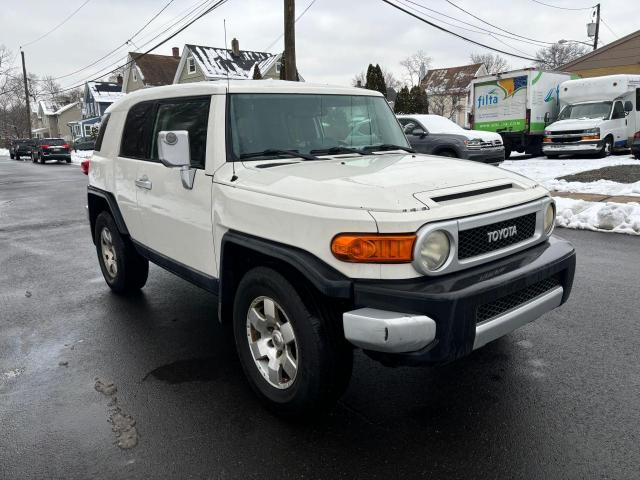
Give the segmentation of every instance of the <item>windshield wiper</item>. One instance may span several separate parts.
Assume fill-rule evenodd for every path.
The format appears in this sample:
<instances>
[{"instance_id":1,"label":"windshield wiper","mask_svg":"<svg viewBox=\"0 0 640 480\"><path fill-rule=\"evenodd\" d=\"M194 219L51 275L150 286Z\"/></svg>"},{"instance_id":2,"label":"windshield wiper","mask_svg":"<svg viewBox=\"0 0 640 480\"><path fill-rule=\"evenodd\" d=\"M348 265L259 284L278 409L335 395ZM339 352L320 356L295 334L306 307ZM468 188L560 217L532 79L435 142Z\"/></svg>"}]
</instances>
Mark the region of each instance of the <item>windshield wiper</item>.
<instances>
[{"instance_id":1,"label":"windshield wiper","mask_svg":"<svg viewBox=\"0 0 640 480\"><path fill-rule=\"evenodd\" d=\"M317 154L334 155L346 153L353 153L361 155L365 155L365 153L359 150L352 148L340 146L329 147L331 148L311 150L310 153L313 154Z\"/></svg>"},{"instance_id":2,"label":"windshield wiper","mask_svg":"<svg viewBox=\"0 0 640 480\"><path fill-rule=\"evenodd\" d=\"M266 149L259 152L244 153L240 155L239 159L245 159L257 157L272 156L276 157L280 156L297 157L301 158L305 160L318 160L318 157L308 154L301 153L295 150L271 149Z\"/></svg>"},{"instance_id":3,"label":"windshield wiper","mask_svg":"<svg viewBox=\"0 0 640 480\"><path fill-rule=\"evenodd\" d=\"M398 145L390 144L383 144L379 145L371 145L363 147L361 151L383 151L398 150L402 150L411 153L415 153L414 149Z\"/></svg>"}]
</instances>

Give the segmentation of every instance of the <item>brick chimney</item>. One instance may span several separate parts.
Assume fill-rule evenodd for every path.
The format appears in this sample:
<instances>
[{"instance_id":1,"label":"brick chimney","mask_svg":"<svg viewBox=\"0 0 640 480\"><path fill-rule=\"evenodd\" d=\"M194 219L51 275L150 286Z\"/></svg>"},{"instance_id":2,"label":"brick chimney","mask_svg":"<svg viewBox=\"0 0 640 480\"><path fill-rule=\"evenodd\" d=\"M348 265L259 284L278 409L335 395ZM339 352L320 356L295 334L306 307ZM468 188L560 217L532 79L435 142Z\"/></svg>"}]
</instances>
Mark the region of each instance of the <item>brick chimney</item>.
<instances>
[{"instance_id":1,"label":"brick chimney","mask_svg":"<svg viewBox=\"0 0 640 480\"><path fill-rule=\"evenodd\" d=\"M239 41L235 38L233 38L231 42L231 45L232 55L237 57L238 56L240 55Z\"/></svg>"},{"instance_id":2,"label":"brick chimney","mask_svg":"<svg viewBox=\"0 0 640 480\"><path fill-rule=\"evenodd\" d=\"M180 57L179 52L179 47L173 47L172 50L172 54L174 58L178 58Z\"/></svg>"}]
</instances>

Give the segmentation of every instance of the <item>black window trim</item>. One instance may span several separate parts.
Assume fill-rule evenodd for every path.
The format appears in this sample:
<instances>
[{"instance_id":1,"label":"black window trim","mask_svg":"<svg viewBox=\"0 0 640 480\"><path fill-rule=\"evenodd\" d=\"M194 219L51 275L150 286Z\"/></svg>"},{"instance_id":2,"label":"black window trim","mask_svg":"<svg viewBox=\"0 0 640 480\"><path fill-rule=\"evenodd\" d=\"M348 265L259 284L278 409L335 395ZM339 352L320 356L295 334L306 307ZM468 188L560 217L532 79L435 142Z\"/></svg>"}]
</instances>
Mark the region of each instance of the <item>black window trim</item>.
<instances>
[{"instance_id":1,"label":"black window trim","mask_svg":"<svg viewBox=\"0 0 640 480\"><path fill-rule=\"evenodd\" d=\"M94 151L100 152L102 145L111 114L109 113L105 113L101 122L101 126L95 141L94 147ZM84 139L88 137L80 137Z\"/></svg>"},{"instance_id":2,"label":"black window trim","mask_svg":"<svg viewBox=\"0 0 640 480\"><path fill-rule=\"evenodd\" d=\"M156 107L157 100L147 100L136 103L129 108L126 115L120 139L120 147L118 156L124 158L138 160L149 161L150 135L150 131L153 125L152 120L155 116ZM123 142L125 135L130 112L135 108L141 105L146 105L151 103L151 112L145 120L142 134L144 137L144 153L143 157L128 155L123 154L123 148L124 142Z\"/></svg>"},{"instance_id":3,"label":"black window trim","mask_svg":"<svg viewBox=\"0 0 640 480\"><path fill-rule=\"evenodd\" d=\"M203 167L190 165L190 167L199 170L205 170L207 161L207 143L209 136L208 126L211 114L212 95L198 95L196 96L177 97L169 98L164 98L155 100L156 104L152 109L151 122L147 148L147 158L138 160L141 160L156 163L160 163L160 158L151 158L152 152L152 138L153 130L159 107L166 104L187 103L199 100L204 100L208 101L207 124L207 134L205 140L204 163Z\"/></svg>"}]
</instances>

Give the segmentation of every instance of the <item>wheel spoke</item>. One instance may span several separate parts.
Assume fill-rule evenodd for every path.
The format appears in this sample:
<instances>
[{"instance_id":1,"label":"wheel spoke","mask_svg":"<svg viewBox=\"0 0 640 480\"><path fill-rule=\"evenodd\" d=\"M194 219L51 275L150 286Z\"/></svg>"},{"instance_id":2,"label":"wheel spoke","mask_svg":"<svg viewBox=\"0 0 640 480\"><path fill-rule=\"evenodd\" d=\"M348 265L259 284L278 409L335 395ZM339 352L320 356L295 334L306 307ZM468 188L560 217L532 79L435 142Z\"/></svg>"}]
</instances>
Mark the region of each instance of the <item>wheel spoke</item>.
<instances>
[{"instance_id":1,"label":"wheel spoke","mask_svg":"<svg viewBox=\"0 0 640 480\"><path fill-rule=\"evenodd\" d=\"M284 371L290 379L294 379L297 371L297 362L292 356L290 352L286 351L287 352L283 355L282 362L282 367Z\"/></svg>"},{"instance_id":2,"label":"wheel spoke","mask_svg":"<svg viewBox=\"0 0 640 480\"><path fill-rule=\"evenodd\" d=\"M275 358L270 358L267 366L268 374L269 379L273 384L278 385L281 383L280 364Z\"/></svg>"},{"instance_id":3,"label":"wheel spoke","mask_svg":"<svg viewBox=\"0 0 640 480\"><path fill-rule=\"evenodd\" d=\"M262 338L254 342L250 343L250 348L252 353L255 360L263 359L268 357L268 347L267 345L268 339L262 339Z\"/></svg>"},{"instance_id":4,"label":"wheel spoke","mask_svg":"<svg viewBox=\"0 0 640 480\"><path fill-rule=\"evenodd\" d=\"M250 323L259 333L264 335L268 333L268 326L266 321L261 315L255 308L251 308L248 313L248 319Z\"/></svg>"},{"instance_id":5,"label":"wheel spoke","mask_svg":"<svg viewBox=\"0 0 640 480\"><path fill-rule=\"evenodd\" d=\"M264 313L268 324L273 326L276 322L276 311L275 302L271 299L265 298L263 302L264 308Z\"/></svg>"},{"instance_id":6,"label":"wheel spoke","mask_svg":"<svg viewBox=\"0 0 640 480\"><path fill-rule=\"evenodd\" d=\"M280 331L282 335L285 344L288 344L295 340L295 336L290 322L288 322L280 326Z\"/></svg>"}]
</instances>

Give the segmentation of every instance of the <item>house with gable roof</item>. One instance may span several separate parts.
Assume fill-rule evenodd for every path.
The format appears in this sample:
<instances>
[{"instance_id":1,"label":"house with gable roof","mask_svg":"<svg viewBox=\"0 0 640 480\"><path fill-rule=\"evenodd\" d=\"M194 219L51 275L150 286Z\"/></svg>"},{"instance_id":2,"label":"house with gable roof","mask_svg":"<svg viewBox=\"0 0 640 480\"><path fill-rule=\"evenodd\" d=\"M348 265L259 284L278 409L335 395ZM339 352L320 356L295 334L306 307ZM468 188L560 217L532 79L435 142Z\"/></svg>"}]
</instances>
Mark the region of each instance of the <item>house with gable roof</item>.
<instances>
[{"instance_id":1,"label":"house with gable roof","mask_svg":"<svg viewBox=\"0 0 640 480\"><path fill-rule=\"evenodd\" d=\"M127 61L123 77L122 92L129 93L139 89L172 84L180 61L179 48L173 47L171 55L146 54L135 52L129 52Z\"/></svg>"},{"instance_id":2,"label":"house with gable roof","mask_svg":"<svg viewBox=\"0 0 640 480\"><path fill-rule=\"evenodd\" d=\"M66 105L60 106L50 101L44 100L40 100L37 104L34 127L32 133L35 138L43 138L60 137L68 140L72 140L72 133L69 124L81 119L81 108L79 102L74 102Z\"/></svg>"},{"instance_id":3,"label":"house with gable roof","mask_svg":"<svg viewBox=\"0 0 640 480\"><path fill-rule=\"evenodd\" d=\"M275 54L245 50L240 50L238 40L233 38L231 49L203 46L188 44L184 47L173 83L186 83L202 81L225 80L249 80L253 78L254 67L257 65L263 79L279 79L282 59L282 54Z\"/></svg>"},{"instance_id":4,"label":"house with gable roof","mask_svg":"<svg viewBox=\"0 0 640 480\"><path fill-rule=\"evenodd\" d=\"M101 118L105 111L111 104L125 95L122 89L122 77L118 77L118 82L100 81L94 81L86 82L85 85L82 103L82 118L77 121L71 123L71 129L73 137L90 136L92 127L100 124Z\"/></svg>"},{"instance_id":5,"label":"house with gable roof","mask_svg":"<svg viewBox=\"0 0 640 480\"><path fill-rule=\"evenodd\" d=\"M470 88L471 82L475 77L488 74L485 65L481 63L468 65L429 70L420 82L421 87L426 91L429 109L429 113L443 116L450 119L462 127L466 126L469 110Z\"/></svg>"}]
</instances>

